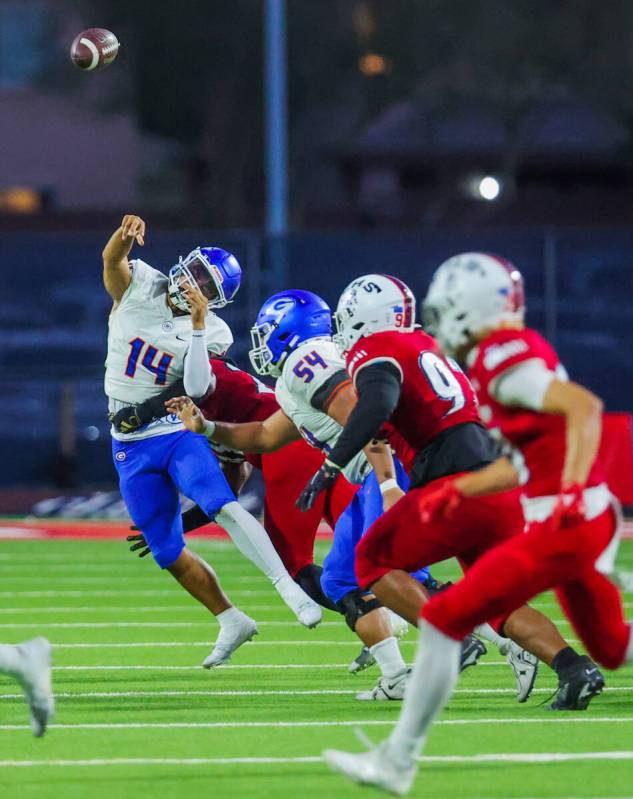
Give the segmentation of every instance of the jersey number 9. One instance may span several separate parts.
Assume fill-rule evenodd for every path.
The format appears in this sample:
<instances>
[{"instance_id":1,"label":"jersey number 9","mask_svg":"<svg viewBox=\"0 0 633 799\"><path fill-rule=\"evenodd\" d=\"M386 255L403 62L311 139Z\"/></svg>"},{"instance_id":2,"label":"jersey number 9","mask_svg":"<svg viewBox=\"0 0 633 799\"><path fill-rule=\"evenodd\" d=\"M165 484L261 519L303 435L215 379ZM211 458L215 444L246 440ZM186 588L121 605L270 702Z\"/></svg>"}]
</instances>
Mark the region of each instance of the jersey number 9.
<instances>
[{"instance_id":1,"label":"jersey number 9","mask_svg":"<svg viewBox=\"0 0 633 799\"><path fill-rule=\"evenodd\" d=\"M422 352L419 358L419 366L436 394L440 399L451 402L452 406L443 416L447 416L462 409L465 404L465 397L463 389L452 370L454 368L460 371L458 365L451 362L450 367L442 358L430 351Z\"/></svg>"}]
</instances>

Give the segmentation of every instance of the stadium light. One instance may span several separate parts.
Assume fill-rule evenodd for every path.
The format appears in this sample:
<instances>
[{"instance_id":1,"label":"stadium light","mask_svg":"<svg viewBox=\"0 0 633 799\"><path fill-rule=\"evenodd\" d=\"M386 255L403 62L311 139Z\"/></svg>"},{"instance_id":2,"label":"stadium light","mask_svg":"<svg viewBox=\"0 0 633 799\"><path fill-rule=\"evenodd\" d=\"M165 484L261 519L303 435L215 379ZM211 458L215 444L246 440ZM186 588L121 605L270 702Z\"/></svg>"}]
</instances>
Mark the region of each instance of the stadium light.
<instances>
[{"instance_id":1,"label":"stadium light","mask_svg":"<svg viewBox=\"0 0 633 799\"><path fill-rule=\"evenodd\" d=\"M486 175L480 179L477 186L477 190L480 198L489 201L495 201L499 196L502 189L502 185L498 179L490 175Z\"/></svg>"}]
</instances>

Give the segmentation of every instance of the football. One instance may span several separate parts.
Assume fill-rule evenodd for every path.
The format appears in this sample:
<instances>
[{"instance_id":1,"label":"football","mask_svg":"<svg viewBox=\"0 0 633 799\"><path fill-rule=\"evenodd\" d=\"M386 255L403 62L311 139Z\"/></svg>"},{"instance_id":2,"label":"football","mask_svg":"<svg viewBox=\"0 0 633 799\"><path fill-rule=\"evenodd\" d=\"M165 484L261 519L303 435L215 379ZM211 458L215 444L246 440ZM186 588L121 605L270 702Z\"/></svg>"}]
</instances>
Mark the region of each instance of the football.
<instances>
[{"instance_id":1,"label":"football","mask_svg":"<svg viewBox=\"0 0 633 799\"><path fill-rule=\"evenodd\" d=\"M84 71L96 71L104 68L113 62L119 51L119 42L114 33L102 28L90 28L77 35L72 44L70 54L74 65Z\"/></svg>"}]
</instances>

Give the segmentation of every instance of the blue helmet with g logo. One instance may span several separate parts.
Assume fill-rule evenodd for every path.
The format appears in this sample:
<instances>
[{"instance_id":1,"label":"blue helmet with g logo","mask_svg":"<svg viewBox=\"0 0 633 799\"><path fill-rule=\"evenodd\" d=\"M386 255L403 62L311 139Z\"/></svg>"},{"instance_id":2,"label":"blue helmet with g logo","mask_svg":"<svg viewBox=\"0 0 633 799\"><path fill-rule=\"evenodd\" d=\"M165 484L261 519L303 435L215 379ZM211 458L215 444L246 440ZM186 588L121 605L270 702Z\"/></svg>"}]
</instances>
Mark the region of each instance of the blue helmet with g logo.
<instances>
[{"instance_id":1,"label":"blue helmet with g logo","mask_svg":"<svg viewBox=\"0 0 633 799\"><path fill-rule=\"evenodd\" d=\"M222 308L232 301L240 286L242 270L238 261L230 252L218 247L198 247L169 270L168 292L171 302L180 310L186 313L190 312L189 304L183 290L189 285L197 286L209 301L209 308Z\"/></svg>"},{"instance_id":2,"label":"blue helmet with g logo","mask_svg":"<svg viewBox=\"0 0 633 799\"><path fill-rule=\"evenodd\" d=\"M249 353L252 366L257 373L263 375L280 376L284 361L301 343L316 337L332 337L332 323L331 310L325 301L317 295L309 291L292 289L274 294L265 302L260 310L255 324L251 329L252 347Z\"/></svg>"}]
</instances>

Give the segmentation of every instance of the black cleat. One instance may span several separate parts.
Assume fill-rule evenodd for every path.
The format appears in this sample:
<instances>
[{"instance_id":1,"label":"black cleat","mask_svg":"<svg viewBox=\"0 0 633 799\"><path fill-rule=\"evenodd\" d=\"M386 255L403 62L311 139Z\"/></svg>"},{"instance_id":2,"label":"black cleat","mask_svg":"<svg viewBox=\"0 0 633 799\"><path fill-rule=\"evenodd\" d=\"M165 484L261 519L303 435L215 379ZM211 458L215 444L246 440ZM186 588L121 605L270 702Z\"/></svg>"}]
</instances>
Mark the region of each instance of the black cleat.
<instances>
[{"instance_id":1,"label":"black cleat","mask_svg":"<svg viewBox=\"0 0 633 799\"><path fill-rule=\"evenodd\" d=\"M595 664L589 657L584 655L579 657L574 664L563 670L559 675L559 686L553 702L550 706L551 710L563 711L586 710L592 698L601 693L605 685L604 677Z\"/></svg>"},{"instance_id":2,"label":"black cleat","mask_svg":"<svg viewBox=\"0 0 633 799\"><path fill-rule=\"evenodd\" d=\"M483 642L473 635L470 635L463 639L460 660L460 673L469 667L476 665L480 657L488 652Z\"/></svg>"}]
</instances>

